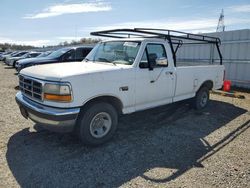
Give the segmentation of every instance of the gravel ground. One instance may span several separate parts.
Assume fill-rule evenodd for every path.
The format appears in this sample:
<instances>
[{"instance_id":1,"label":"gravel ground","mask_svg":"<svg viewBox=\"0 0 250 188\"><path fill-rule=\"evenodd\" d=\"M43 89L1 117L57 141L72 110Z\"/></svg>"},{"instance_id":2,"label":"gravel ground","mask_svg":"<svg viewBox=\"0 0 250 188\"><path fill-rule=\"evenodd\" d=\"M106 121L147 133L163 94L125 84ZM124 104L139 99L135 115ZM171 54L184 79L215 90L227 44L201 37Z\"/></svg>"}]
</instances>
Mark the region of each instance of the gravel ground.
<instances>
[{"instance_id":1,"label":"gravel ground","mask_svg":"<svg viewBox=\"0 0 250 188\"><path fill-rule=\"evenodd\" d=\"M29 120L25 120L20 114L14 98L16 93L17 77L14 70L0 63L0 95L0 107L1 111L0 120L0 187L120 187L224 187L250 187L250 93L241 93L247 98L243 99L231 98L212 94L209 106L203 112L198 112L190 108L186 102L182 102L125 116L120 119L119 128L114 138L107 144L94 148L83 146L73 136L66 134L58 134L43 130Z\"/></svg>"}]
</instances>

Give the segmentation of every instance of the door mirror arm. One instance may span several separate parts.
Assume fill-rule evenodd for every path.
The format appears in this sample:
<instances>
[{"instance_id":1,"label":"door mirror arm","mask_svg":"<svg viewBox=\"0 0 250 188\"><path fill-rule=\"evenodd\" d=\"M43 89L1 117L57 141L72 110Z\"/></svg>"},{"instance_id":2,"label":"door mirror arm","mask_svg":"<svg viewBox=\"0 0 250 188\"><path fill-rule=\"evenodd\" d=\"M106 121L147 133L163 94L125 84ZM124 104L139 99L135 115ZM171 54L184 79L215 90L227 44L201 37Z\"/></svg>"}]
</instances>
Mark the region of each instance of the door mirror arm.
<instances>
[{"instance_id":1,"label":"door mirror arm","mask_svg":"<svg viewBox=\"0 0 250 188\"><path fill-rule=\"evenodd\" d=\"M148 67L149 71L151 71L155 68L154 67L150 61L148 63Z\"/></svg>"}]
</instances>

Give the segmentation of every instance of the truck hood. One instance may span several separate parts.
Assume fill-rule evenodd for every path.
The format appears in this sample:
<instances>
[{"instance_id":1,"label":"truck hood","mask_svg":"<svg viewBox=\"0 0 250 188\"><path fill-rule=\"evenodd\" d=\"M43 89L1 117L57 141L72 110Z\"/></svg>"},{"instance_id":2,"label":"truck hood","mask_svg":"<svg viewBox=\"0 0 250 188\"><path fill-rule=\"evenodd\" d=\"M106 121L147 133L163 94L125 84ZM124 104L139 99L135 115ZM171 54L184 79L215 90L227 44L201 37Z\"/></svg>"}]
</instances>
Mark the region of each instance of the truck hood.
<instances>
[{"instance_id":1,"label":"truck hood","mask_svg":"<svg viewBox=\"0 0 250 188\"><path fill-rule=\"evenodd\" d=\"M22 70L21 70L20 74L44 80L55 81L62 81L60 80L66 81L65 78L78 75L94 73L111 71L114 70L120 70L126 67L128 67L128 65L115 65L106 63L102 63L82 62L70 62L68 63L57 63L41 65L29 67Z\"/></svg>"}]
</instances>

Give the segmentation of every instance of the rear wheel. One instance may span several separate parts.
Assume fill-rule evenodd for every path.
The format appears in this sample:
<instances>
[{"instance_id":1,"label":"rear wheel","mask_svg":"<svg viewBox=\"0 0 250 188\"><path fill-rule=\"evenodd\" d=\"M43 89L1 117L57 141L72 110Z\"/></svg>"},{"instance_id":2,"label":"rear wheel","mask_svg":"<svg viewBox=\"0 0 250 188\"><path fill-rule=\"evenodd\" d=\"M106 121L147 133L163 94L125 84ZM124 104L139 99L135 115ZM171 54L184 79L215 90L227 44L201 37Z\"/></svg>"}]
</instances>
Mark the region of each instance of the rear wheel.
<instances>
[{"instance_id":1,"label":"rear wheel","mask_svg":"<svg viewBox=\"0 0 250 188\"><path fill-rule=\"evenodd\" d=\"M193 105L195 109L199 110L203 109L208 105L209 101L209 89L207 87L203 87L201 88L197 91L197 92L195 97L193 101Z\"/></svg>"},{"instance_id":2,"label":"rear wheel","mask_svg":"<svg viewBox=\"0 0 250 188\"><path fill-rule=\"evenodd\" d=\"M76 131L78 136L80 139L84 144L96 146L104 143L111 139L115 132L117 127L118 119L118 115L116 109L111 105L110 104L101 102L102 103L95 103L89 106L88 107L84 112L82 112L78 121L77 127Z\"/></svg>"}]
</instances>

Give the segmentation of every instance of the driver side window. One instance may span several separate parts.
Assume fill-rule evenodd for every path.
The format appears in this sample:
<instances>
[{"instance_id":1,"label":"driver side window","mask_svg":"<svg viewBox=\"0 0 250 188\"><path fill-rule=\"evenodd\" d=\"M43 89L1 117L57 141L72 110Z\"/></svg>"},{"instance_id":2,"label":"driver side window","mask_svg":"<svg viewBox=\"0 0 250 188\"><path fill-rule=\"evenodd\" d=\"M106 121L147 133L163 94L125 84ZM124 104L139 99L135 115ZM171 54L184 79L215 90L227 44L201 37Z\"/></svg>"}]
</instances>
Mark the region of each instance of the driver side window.
<instances>
[{"instance_id":1,"label":"driver side window","mask_svg":"<svg viewBox=\"0 0 250 188\"><path fill-rule=\"evenodd\" d=\"M72 62L75 58L75 50L71 50L67 52L66 52L63 57L63 60L66 61L71 61L72 59Z\"/></svg>"},{"instance_id":2,"label":"driver side window","mask_svg":"<svg viewBox=\"0 0 250 188\"><path fill-rule=\"evenodd\" d=\"M144 68L155 67L153 68L166 66L168 65L158 65L156 64L156 60L160 58L167 58L166 51L165 52L165 47L161 44L148 44L145 49L142 57L140 63L140 68Z\"/></svg>"}]
</instances>

